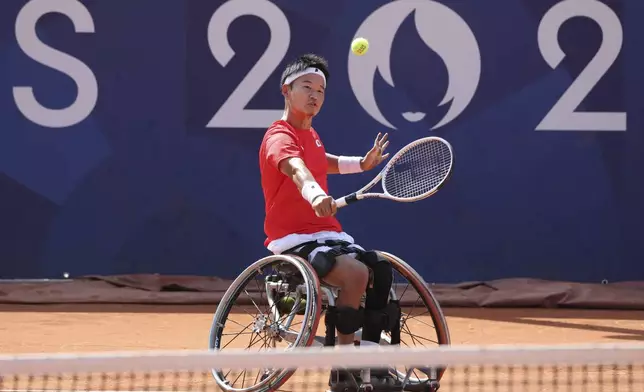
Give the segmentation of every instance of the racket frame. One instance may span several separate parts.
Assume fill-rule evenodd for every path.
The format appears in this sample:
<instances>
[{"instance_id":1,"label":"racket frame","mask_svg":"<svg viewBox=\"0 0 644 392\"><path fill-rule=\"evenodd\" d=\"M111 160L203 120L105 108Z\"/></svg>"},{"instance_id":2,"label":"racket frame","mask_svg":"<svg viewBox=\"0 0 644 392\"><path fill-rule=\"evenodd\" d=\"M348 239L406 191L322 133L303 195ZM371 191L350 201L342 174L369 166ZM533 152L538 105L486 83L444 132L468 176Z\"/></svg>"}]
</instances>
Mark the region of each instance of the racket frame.
<instances>
[{"instance_id":1,"label":"racket frame","mask_svg":"<svg viewBox=\"0 0 644 392\"><path fill-rule=\"evenodd\" d=\"M411 142L399 150L373 179L359 190L335 200L336 208L342 208L348 205L367 198L378 198L387 199L399 202L415 202L426 198L436 193L443 185L451 175L454 161L452 145L444 139L436 136L429 136ZM383 179L384 174L399 160L402 155L415 146L425 143L432 140L439 141L447 146L450 151L450 165L448 173L442 181L431 190L421 195L411 198L402 198L391 195L385 189L384 184L381 184L383 192L379 193L364 193L370 189Z\"/></svg>"}]
</instances>

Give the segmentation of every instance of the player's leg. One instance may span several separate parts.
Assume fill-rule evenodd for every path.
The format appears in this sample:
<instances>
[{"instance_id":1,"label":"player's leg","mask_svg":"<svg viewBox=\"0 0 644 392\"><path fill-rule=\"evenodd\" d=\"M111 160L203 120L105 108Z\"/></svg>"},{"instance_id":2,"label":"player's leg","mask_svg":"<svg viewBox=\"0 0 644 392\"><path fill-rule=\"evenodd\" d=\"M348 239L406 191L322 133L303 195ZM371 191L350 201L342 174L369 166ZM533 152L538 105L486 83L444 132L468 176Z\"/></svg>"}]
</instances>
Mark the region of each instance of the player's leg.
<instances>
[{"instance_id":1,"label":"player's leg","mask_svg":"<svg viewBox=\"0 0 644 392\"><path fill-rule=\"evenodd\" d=\"M399 324L401 312L398 303L389 303L389 294L393 279L393 271L391 263L374 251L365 251L357 245L348 246L343 244L332 247L324 246L313 249L308 255L309 259L321 280L329 284L340 288L336 306L328 316L332 318L332 325L336 326L339 344L353 344L355 331L362 327L362 340L370 341L378 344L383 330L391 330L395 322ZM362 296L366 292L365 309L360 309L360 303Z\"/></svg>"},{"instance_id":2,"label":"player's leg","mask_svg":"<svg viewBox=\"0 0 644 392\"><path fill-rule=\"evenodd\" d=\"M335 257L333 264L324 275L319 278L328 284L340 288L335 309L335 314L331 316L336 327L338 338L338 344L353 344L354 340L354 334L359 328L363 326L364 312L360 307L360 303L362 296L365 292L369 279L369 271L365 264L357 260L349 254L342 254ZM319 261L320 257L313 257L313 265L316 270L316 261Z\"/></svg>"},{"instance_id":3,"label":"player's leg","mask_svg":"<svg viewBox=\"0 0 644 392\"><path fill-rule=\"evenodd\" d=\"M321 281L340 289L335 305L327 310L325 320L331 325L335 326L339 344L353 344L355 333L363 326L364 309L360 307L360 303L369 281L369 270L364 263L356 259L357 254L363 251L361 247L342 241L334 241L330 240L323 243L316 241L301 244L284 252L294 254L309 261Z\"/></svg>"},{"instance_id":4,"label":"player's leg","mask_svg":"<svg viewBox=\"0 0 644 392\"><path fill-rule=\"evenodd\" d=\"M375 252L369 252L362 250L355 253L337 256L334 268L323 279L330 284L351 289L343 299L343 289L340 290L336 304L337 317L334 321L338 332L338 344L352 344L358 325L350 325L352 334L342 335L340 325L349 314L338 313L343 309L352 309L360 306L362 295L366 294L365 305L361 319L362 333L362 341L370 341L379 344L382 331L392 329L393 323L400 322L400 309L397 303L390 303L389 296L393 281L393 269L390 262ZM359 385L363 383L370 384L377 382L381 384L393 385L393 377L389 372L389 368L357 369L337 369L331 372L329 383L331 390L343 390L342 384L355 382ZM355 276L360 276L360 282L356 281Z\"/></svg>"}]
</instances>

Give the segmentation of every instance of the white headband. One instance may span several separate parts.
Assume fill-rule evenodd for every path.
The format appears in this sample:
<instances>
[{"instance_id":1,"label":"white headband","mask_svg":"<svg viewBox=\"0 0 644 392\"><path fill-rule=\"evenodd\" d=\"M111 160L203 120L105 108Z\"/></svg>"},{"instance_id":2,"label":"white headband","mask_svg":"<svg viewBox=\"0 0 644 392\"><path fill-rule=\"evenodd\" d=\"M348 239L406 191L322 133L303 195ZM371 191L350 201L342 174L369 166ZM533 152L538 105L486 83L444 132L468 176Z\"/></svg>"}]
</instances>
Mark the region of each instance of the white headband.
<instances>
[{"instance_id":1,"label":"white headband","mask_svg":"<svg viewBox=\"0 0 644 392\"><path fill-rule=\"evenodd\" d=\"M285 79L284 84L288 85L289 84L290 84L296 79L302 76L310 74L315 74L319 75L323 78L324 84L325 89L326 87L326 78L323 72L317 68L313 67L311 67L304 69L304 70L291 75Z\"/></svg>"}]
</instances>

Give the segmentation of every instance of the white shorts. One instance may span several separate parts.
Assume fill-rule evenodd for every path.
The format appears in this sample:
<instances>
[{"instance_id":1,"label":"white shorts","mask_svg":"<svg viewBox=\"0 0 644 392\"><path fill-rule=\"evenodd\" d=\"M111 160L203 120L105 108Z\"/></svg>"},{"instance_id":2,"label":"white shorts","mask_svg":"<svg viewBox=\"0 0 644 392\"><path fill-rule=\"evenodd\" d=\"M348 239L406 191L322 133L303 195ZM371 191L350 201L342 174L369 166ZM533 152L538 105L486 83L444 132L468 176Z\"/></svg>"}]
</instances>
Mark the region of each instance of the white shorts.
<instances>
[{"instance_id":1,"label":"white shorts","mask_svg":"<svg viewBox=\"0 0 644 392\"><path fill-rule=\"evenodd\" d=\"M296 247L307 242L318 241L322 244L316 248L308 255L309 263L317 253L321 251L327 251L331 249L331 247L324 245L324 241L331 240L335 240L347 242L351 244L350 247L353 247L360 251L364 251L363 248L355 243L353 237L344 232L323 231L311 234L291 234L276 240L270 242L267 247L269 250L275 254L280 254L285 251ZM355 258L357 254L348 254Z\"/></svg>"}]
</instances>

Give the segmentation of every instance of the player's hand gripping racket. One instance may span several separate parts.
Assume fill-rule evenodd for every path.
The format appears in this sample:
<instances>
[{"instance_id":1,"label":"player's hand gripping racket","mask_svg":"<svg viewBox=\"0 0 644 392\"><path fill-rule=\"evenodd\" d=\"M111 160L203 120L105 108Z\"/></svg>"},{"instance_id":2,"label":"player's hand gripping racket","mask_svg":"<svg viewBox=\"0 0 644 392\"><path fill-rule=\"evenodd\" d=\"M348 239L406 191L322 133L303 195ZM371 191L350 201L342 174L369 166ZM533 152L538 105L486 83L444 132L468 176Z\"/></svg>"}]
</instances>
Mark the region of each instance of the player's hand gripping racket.
<instances>
[{"instance_id":1,"label":"player's hand gripping racket","mask_svg":"<svg viewBox=\"0 0 644 392\"><path fill-rule=\"evenodd\" d=\"M437 192L452 172L453 160L452 146L445 140L438 137L427 137L415 141L407 145L395 154L377 176L369 183L358 191L337 199L335 205L339 208L366 198L382 198L402 202L415 202L428 197ZM364 193L375 185L382 178L383 193Z\"/></svg>"}]
</instances>

